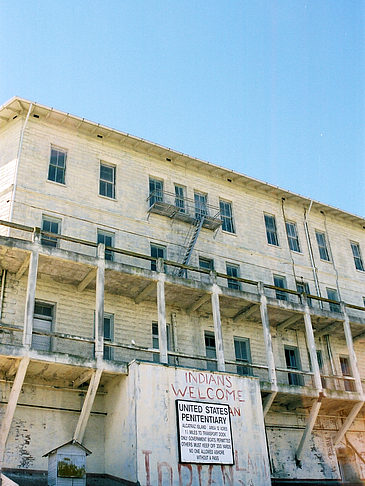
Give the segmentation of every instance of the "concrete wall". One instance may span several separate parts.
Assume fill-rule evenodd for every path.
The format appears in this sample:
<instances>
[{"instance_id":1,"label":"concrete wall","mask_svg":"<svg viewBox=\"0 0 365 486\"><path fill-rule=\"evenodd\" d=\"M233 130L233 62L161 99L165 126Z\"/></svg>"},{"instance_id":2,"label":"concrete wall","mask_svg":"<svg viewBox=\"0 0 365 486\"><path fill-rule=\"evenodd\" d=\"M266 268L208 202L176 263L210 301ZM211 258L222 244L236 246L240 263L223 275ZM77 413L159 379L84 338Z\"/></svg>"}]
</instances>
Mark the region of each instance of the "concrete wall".
<instances>
[{"instance_id":1,"label":"concrete wall","mask_svg":"<svg viewBox=\"0 0 365 486\"><path fill-rule=\"evenodd\" d=\"M108 416L106 435L110 438L106 442L106 454L114 464L113 470L117 476L127 479L135 480L131 464L137 464L137 479L142 486L199 485L225 484L233 486L244 484L255 486L262 486L270 484L270 475L258 381L253 378L241 378L224 374L201 372L143 363L132 363L129 368L129 374L127 380L131 382L126 389L124 381L119 383L118 392L113 382L114 393L107 398L114 401L116 394L121 398L114 403L117 409L118 421ZM179 465L175 401L183 395L185 399L207 403L228 403L231 407L232 413L231 417L235 462L233 466ZM207 399L207 387L215 396L214 400ZM221 400L217 396L228 391L228 396ZM219 384L219 379L224 380L225 386ZM121 397L127 390L127 396Z\"/></svg>"},{"instance_id":2,"label":"concrete wall","mask_svg":"<svg viewBox=\"0 0 365 486\"><path fill-rule=\"evenodd\" d=\"M85 394L79 390L75 391L59 390L40 386L24 385L19 399L7 444L4 461L4 468L12 468L42 470L47 470L49 460L42 455L72 439L83 402ZM99 415L91 414L83 443L92 453L87 459L87 468L88 472L104 473L104 425L105 415ZM0 422L5 410L5 405L8 399L10 390L10 383L0 383L0 395L1 399L0 412ZM104 396L97 396L92 410L104 412Z\"/></svg>"},{"instance_id":3,"label":"concrete wall","mask_svg":"<svg viewBox=\"0 0 365 486\"><path fill-rule=\"evenodd\" d=\"M187 196L192 197L195 189L207 193L209 203L219 206L219 199L231 200L236 230L235 234L220 231L213 237L212 231L203 228L193 255L192 263L197 264L199 255L213 258L216 270L224 272L226 262L239 263L242 276L273 283L273 273L286 276L289 288L295 288L295 280L303 279L309 283L311 292L315 292L314 282L304 230L304 206L286 200L283 210L281 197L267 190L267 186L258 187L254 190L247 186L192 170L187 167L154 158L147 154L142 154L113 143L73 132L64 127L56 126L31 118L25 132L21 167L14 220L31 225L41 225L42 214L60 218L62 222L62 233L95 241L98 228L115 232L115 246L148 253L151 241L167 246L167 257L172 259L181 258L182 247L188 228L187 224L156 215L147 216L148 178L152 176L164 180L164 190L174 192L174 183L186 185ZM336 288L338 282L343 299L362 306L365 293L365 273L355 269L350 245L350 241L358 242L365 257L365 237L361 225L354 225L312 209L309 216L309 227L316 265L318 269L322 295L326 296L326 287ZM66 185L47 181L48 168L51 145L67 150ZM116 165L116 200L98 196L99 167L100 161ZM320 259L314 230L327 231L329 244L333 255L333 262L325 262ZM279 248L267 244L263 212L275 215L278 230ZM286 234L284 216L286 220L297 222L301 253L289 251Z\"/></svg>"}]
</instances>

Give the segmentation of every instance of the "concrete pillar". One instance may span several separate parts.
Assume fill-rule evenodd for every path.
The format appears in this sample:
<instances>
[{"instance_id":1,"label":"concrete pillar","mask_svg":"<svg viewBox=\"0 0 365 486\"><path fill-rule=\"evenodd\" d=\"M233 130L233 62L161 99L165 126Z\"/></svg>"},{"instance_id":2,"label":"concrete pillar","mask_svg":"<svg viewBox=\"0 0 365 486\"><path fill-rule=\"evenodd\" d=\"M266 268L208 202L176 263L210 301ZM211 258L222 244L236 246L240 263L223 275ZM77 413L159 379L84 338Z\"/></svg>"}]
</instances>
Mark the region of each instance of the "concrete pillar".
<instances>
[{"instance_id":1,"label":"concrete pillar","mask_svg":"<svg viewBox=\"0 0 365 486\"><path fill-rule=\"evenodd\" d=\"M222 292L216 282L216 276L214 272L211 272L212 288L211 300L214 326L215 342L216 347L217 363L217 367L218 371L225 371L225 362L223 345L223 341L221 320L219 298L219 294Z\"/></svg>"},{"instance_id":2,"label":"concrete pillar","mask_svg":"<svg viewBox=\"0 0 365 486\"><path fill-rule=\"evenodd\" d=\"M307 300L305 296L303 296L304 304L304 319L306 335L307 342L310 358L312 369L314 376L314 385L316 389L320 392L322 391L322 383L321 379L316 347L315 342L312 324L311 321L310 311Z\"/></svg>"},{"instance_id":3,"label":"concrete pillar","mask_svg":"<svg viewBox=\"0 0 365 486\"><path fill-rule=\"evenodd\" d=\"M358 368L356 355L354 349L352 336L349 318L347 313L345 304L341 301L341 309L344 316L344 320L343 323L346 342L349 354L349 358L352 374L355 380L355 387L357 392L362 396L364 395L359 370Z\"/></svg>"},{"instance_id":4,"label":"concrete pillar","mask_svg":"<svg viewBox=\"0 0 365 486\"><path fill-rule=\"evenodd\" d=\"M40 243L40 229L35 227L33 235L33 248L30 255L27 286L25 310L24 322L23 337L22 342L25 347L29 349L31 346L32 341L33 319L35 301L37 277Z\"/></svg>"},{"instance_id":5,"label":"concrete pillar","mask_svg":"<svg viewBox=\"0 0 365 486\"><path fill-rule=\"evenodd\" d=\"M267 308L267 299L264 293L264 286L263 282L258 282L258 289L260 296L260 309L261 317L263 328L263 334L265 346L266 355L268 370L268 376L271 386L272 391L277 391L277 379L275 365L274 355L273 351L269 320Z\"/></svg>"},{"instance_id":6,"label":"concrete pillar","mask_svg":"<svg viewBox=\"0 0 365 486\"><path fill-rule=\"evenodd\" d=\"M164 262L162 258L157 259L158 282L157 280L157 296L158 318L159 349L160 353L160 363L168 363L167 329L166 320L165 292L165 283Z\"/></svg>"},{"instance_id":7,"label":"concrete pillar","mask_svg":"<svg viewBox=\"0 0 365 486\"><path fill-rule=\"evenodd\" d=\"M98 359L103 358L104 344L104 294L105 272L105 244L99 243L97 248L98 256L97 268L96 283L96 301L95 324L95 357Z\"/></svg>"}]
</instances>

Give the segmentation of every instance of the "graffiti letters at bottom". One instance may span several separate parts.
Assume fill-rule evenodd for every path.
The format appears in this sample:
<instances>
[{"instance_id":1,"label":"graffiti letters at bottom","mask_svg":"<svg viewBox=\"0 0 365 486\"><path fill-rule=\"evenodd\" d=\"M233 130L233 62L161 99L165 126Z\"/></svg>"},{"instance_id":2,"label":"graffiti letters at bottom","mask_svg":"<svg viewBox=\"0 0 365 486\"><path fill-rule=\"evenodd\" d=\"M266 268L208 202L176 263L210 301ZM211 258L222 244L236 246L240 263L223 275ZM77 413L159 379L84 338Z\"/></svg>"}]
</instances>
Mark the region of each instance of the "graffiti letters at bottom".
<instances>
[{"instance_id":1,"label":"graffiti letters at bottom","mask_svg":"<svg viewBox=\"0 0 365 486\"><path fill-rule=\"evenodd\" d=\"M180 486L220 486L255 486L261 484L269 478L269 473L265 459L260 454L252 458L248 454L244 465L239 462L238 452L235 450L235 465L231 466L227 466L192 464L182 464L172 465L167 461L159 462L154 460L151 450L141 450L144 457L145 480L144 486L173 486L178 484Z\"/></svg>"}]
</instances>

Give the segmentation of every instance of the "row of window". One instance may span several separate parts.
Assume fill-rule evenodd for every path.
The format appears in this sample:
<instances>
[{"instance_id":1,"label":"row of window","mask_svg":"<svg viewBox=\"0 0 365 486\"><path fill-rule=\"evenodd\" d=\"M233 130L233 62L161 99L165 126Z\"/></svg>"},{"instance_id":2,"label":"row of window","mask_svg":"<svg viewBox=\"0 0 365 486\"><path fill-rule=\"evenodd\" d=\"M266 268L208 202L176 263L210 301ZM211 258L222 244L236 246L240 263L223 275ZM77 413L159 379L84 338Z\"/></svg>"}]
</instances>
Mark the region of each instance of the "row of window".
<instances>
[{"instance_id":1,"label":"row of window","mask_svg":"<svg viewBox=\"0 0 365 486\"><path fill-rule=\"evenodd\" d=\"M226 262L226 274L233 279L227 278L227 287L236 290L241 290L241 283L233 278L240 278L240 268L237 264ZM50 233L60 234L60 221L49 217L43 216L42 229ZM97 229L97 242L102 243L106 246L114 247L114 234L103 230ZM167 259L166 247L158 244L150 243L150 255L155 258ZM199 268L210 271L214 271L214 260L200 256L198 262ZM286 277L281 275L273 275L273 282L275 286L284 289L288 288L287 284ZM296 290L300 293L311 294L308 282L296 281ZM42 235L41 241L43 245L56 247L59 241L51 236ZM338 290L331 288L326 288L327 294L327 298L334 301L339 301ZM280 300L288 300L288 294L284 291L276 290L276 298ZM340 304L329 303L329 307L332 312L341 312ZM113 261L113 250L105 249L105 260ZM156 271L157 267L155 261L151 261L151 270ZM312 305L311 299L308 299L308 305Z\"/></svg>"},{"instance_id":2,"label":"row of window","mask_svg":"<svg viewBox=\"0 0 365 486\"><path fill-rule=\"evenodd\" d=\"M237 369L237 374L252 376L250 339L242 337L234 337L234 345L235 359L238 364ZM33 326L35 331L48 332L52 332L53 328L54 312L54 305L49 303L35 302ZM114 314L104 313L104 350L103 357L107 360L114 360L113 348L107 344L114 340ZM286 366L288 370L295 370L299 371L302 369L301 364L300 355L298 347L292 346L284 346L284 351ZM33 334L32 339L32 345L33 349L45 351L51 351L51 337L42 335ZM207 358L216 359L216 347L214 333L206 331L204 335L205 352ZM304 386L303 375L288 372L288 384L298 386ZM343 376L351 377L352 375L348 357L340 356L340 364ZM152 333L152 348L158 350L159 346L158 323L152 321L151 335ZM171 338L170 326L167 324L167 345L169 351L173 348ZM208 361L206 366L209 371L217 371L217 365L215 361ZM323 360L321 351L317 350L317 357L320 370L323 373ZM354 390L352 381L345 381L345 390L350 391ZM153 358L153 362L159 362L159 355L154 353ZM325 388L325 380L322 378L322 384Z\"/></svg>"},{"instance_id":3,"label":"row of window","mask_svg":"<svg viewBox=\"0 0 365 486\"><path fill-rule=\"evenodd\" d=\"M51 152L48 175L48 180L65 184L66 163L67 151L58 148L51 147ZM116 167L112 165L100 161L99 189L99 194L106 197L114 199L115 195L116 173ZM229 233L235 233L235 228L232 209L232 203L224 200L219 201L220 216L222 223L222 230ZM163 181L155 178L149 178L149 202L151 207L158 202L162 202L164 198L164 192ZM267 241L269 245L279 246L279 241L275 216L268 214L264 214ZM199 219L208 216L208 211L207 194L195 190L194 195L195 219ZM298 235L297 227L295 222L286 221L285 223L289 249L295 252L301 252L301 248ZM320 231L315 231L320 259L324 261L331 261L331 258L327 242L325 233ZM175 190L174 203L181 213L186 212L186 188L181 185L175 184ZM351 248L354 260L356 270L364 271L364 266L359 244L355 242L351 242ZM57 221L45 223L45 230L56 233ZM103 243L107 244L104 240Z\"/></svg>"}]
</instances>

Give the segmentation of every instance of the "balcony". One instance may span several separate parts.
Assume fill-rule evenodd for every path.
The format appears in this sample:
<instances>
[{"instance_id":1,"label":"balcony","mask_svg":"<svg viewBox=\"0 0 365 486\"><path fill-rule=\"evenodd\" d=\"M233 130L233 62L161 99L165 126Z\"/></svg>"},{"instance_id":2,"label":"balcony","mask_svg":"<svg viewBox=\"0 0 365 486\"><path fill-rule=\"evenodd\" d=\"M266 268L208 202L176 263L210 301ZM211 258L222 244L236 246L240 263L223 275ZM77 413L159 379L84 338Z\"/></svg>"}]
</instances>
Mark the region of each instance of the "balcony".
<instances>
[{"instance_id":1,"label":"balcony","mask_svg":"<svg viewBox=\"0 0 365 486\"><path fill-rule=\"evenodd\" d=\"M202 227L215 231L222 223L219 208L203 202L201 200L197 201L193 199L179 197L172 193L161 191L154 191L147 199L149 206L149 213L153 213L176 219L191 224L204 218Z\"/></svg>"}]
</instances>

